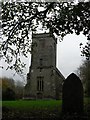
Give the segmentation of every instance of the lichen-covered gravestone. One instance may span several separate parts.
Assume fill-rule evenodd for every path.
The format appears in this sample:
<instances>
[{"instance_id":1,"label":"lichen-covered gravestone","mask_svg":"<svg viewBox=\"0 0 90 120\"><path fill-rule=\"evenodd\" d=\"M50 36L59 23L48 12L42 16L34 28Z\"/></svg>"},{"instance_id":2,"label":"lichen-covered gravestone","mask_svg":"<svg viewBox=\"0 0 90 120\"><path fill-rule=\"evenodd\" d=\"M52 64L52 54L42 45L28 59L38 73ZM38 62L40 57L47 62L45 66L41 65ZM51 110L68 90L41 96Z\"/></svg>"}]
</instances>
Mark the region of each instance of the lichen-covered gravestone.
<instances>
[{"instance_id":1,"label":"lichen-covered gravestone","mask_svg":"<svg viewBox=\"0 0 90 120\"><path fill-rule=\"evenodd\" d=\"M83 87L81 81L78 76L77 76L73 73L71 74L70 74L64 82L63 86L62 95L62 113L65 114L69 113L70 114L76 113L77 114L82 114L83 112Z\"/></svg>"}]
</instances>

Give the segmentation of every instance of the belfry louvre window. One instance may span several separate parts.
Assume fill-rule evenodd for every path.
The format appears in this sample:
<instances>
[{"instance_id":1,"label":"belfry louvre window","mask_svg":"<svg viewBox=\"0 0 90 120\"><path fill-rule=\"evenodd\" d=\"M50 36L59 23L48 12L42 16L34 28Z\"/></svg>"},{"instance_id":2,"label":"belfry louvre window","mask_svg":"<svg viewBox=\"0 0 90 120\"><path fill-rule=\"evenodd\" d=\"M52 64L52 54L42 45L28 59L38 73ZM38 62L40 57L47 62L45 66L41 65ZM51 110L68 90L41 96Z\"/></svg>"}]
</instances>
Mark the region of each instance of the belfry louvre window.
<instances>
[{"instance_id":1,"label":"belfry louvre window","mask_svg":"<svg viewBox=\"0 0 90 120\"><path fill-rule=\"evenodd\" d=\"M44 65L43 64L43 59L41 57L40 62L40 66Z\"/></svg>"},{"instance_id":2,"label":"belfry louvre window","mask_svg":"<svg viewBox=\"0 0 90 120\"><path fill-rule=\"evenodd\" d=\"M44 77L37 77L37 91L43 91L44 89L44 82L43 81Z\"/></svg>"}]
</instances>

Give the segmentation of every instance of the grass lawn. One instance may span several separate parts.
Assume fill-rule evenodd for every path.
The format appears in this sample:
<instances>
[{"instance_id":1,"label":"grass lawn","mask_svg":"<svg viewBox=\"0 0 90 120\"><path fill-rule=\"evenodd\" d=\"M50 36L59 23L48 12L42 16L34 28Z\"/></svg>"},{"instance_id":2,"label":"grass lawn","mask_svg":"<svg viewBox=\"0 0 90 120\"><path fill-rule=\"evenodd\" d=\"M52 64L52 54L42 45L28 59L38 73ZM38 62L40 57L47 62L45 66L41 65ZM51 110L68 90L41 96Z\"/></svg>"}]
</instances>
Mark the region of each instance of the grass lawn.
<instances>
[{"instance_id":1,"label":"grass lawn","mask_svg":"<svg viewBox=\"0 0 90 120\"><path fill-rule=\"evenodd\" d=\"M21 119L29 117L27 118L31 118L30 119L34 117L39 118L50 118L54 119L55 117L55 120L59 118L60 118L61 114L62 102L62 100L26 100L28 101L24 100L20 100L16 101L3 101L2 103L3 111L3 115L2 115L5 120L10 118L14 118L16 119L20 117L22 117ZM89 105L88 106L88 102L89 100L90 102L90 98L88 99L86 98L84 99L85 111L87 111L86 109L89 107L90 109L90 103L89 101Z\"/></svg>"},{"instance_id":2,"label":"grass lawn","mask_svg":"<svg viewBox=\"0 0 90 120\"><path fill-rule=\"evenodd\" d=\"M59 109L60 111L62 102L61 100L32 100L28 101L30 100L26 101L24 100L20 100L18 101L4 101L2 102L2 106L5 107L15 109L22 110L26 110L26 111L35 109L39 110L38 109L40 110L41 109L45 110L44 109L52 110L55 109Z\"/></svg>"},{"instance_id":3,"label":"grass lawn","mask_svg":"<svg viewBox=\"0 0 90 120\"><path fill-rule=\"evenodd\" d=\"M30 100L26 101L24 100L21 100L17 101L4 101L2 102L3 110L3 116L2 114L4 120L8 119L13 118L17 119L15 118L23 117L20 119L26 118L27 118L27 117L31 119L31 118L35 117L33 118L56 118L60 117L61 109L62 101L60 100L32 100L28 101Z\"/></svg>"},{"instance_id":4,"label":"grass lawn","mask_svg":"<svg viewBox=\"0 0 90 120\"><path fill-rule=\"evenodd\" d=\"M49 110L53 109L51 110L55 109L59 109L61 112L62 100L17 100L15 101L3 101L1 102L0 100L0 107L2 105L4 107L15 109L21 110L25 110L38 109L51 109ZM85 98L84 101L84 105L90 104L90 98Z\"/></svg>"}]
</instances>

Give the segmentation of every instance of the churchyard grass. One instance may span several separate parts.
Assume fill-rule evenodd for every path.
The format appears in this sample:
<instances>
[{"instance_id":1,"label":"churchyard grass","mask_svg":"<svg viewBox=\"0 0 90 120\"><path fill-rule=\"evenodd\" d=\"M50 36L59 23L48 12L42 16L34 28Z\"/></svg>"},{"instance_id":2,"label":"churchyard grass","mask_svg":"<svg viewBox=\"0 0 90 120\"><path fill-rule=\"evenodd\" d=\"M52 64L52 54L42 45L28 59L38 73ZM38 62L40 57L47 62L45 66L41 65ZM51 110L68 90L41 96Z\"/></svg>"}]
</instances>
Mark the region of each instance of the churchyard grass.
<instances>
[{"instance_id":1,"label":"churchyard grass","mask_svg":"<svg viewBox=\"0 0 90 120\"><path fill-rule=\"evenodd\" d=\"M20 100L16 101L4 101L2 102L2 106L5 107L14 109L23 110L32 110L35 109L33 110L38 109L40 110L41 109L50 109L48 110L57 109L61 109L61 107L62 101L60 100L27 100L29 101L23 100Z\"/></svg>"},{"instance_id":2,"label":"churchyard grass","mask_svg":"<svg viewBox=\"0 0 90 120\"><path fill-rule=\"evenodd\" d=\"M59 117L60 119L61 114L62 102L62 100L27 100L29 101L23 100L18 100L16 101L4 101L2 102L3 112L2 117L3 115L2 119L3 118L2 120L14 119L17 120L18 117L18 119L21 118L19 119L27 118L25 119L31 118L29 119L34 120L36 118L38 120L40 118L45 118L47 120L47 118L51 120L51 118L57 120ZM89 102L90 98L89 99L85 98L84 103L86 107L85 108L89 106L87 106L87 102L88 100Z\"/></svg>"},{"instance_id":3,"label":"churchyard grass","mask_svg":"<svg viewBox=\"0 0 90 120\"><path fill-rule=\"evenodd\" d=\"M20 117L21 119L25 118L29 119L28 118L32 119L30 118L56 118L60 117L61 109L62 101L60 100L27 100L29 101L23 100L20 100L16 101L4 101L2 102L3 112L3 119L7 120L6 119L6 118L9 119L13 118L15 119Z\"/></svg>"},{"instance_id":4,"label":"churchyard grass","mask_svg":"<svg viewBox=\"0 0 90 120\"><path fill-rule=\"evenodd\" d=\"M1 106L14 109L22 110L26 110L29 111L27 110L40 109L38 110L42 109L44 110L45 109L54 110L52 109L57 109L61 111L62 101L63 100L17 100L15 101L3 101L1 102L0 100L0 106L3 105ZM89 105L90 103L90 98L84 98L84 105L87 105L89 101Z\"/></svg>"}]
</instances>

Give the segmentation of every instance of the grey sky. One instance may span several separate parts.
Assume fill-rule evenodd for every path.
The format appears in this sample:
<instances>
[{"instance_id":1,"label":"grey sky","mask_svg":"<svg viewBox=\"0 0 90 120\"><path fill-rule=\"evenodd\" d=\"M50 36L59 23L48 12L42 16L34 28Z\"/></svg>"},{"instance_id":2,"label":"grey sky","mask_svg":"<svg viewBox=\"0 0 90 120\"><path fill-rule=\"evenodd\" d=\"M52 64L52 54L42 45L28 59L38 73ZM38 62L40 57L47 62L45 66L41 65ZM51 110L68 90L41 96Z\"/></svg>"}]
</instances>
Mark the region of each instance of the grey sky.
<instances>
[{"instance_id":1,"label":"grey sky","mask_svg":"<svg viewBox=\"0 0 90 120\"><path fill-rule=\"evenodd\" d=\"M76 72L77 69L82 62L83 59L84 61L84 58L80 56L81 54L80 50L79 45L81 42L85 44L86 40L86 37L83 35L82 34L78 36L74 34L72 35L67 35L62 42L59 42L58 40L57 49L57 67L65 77L65 78L72 72ZM0 68L0 76L12 77L13 78L16 80L19 80L23 82L26 81L26 74L28 73L30 64L30 58L31 60L30 54L28 58L23 58L23 59L25 62L27 64L25 69L24 70L24 78L22 78L18 75L17 74L14 76L13 77L14 71L10 70L6 71L7 70L3 69ZM0 65L1 67L1 63L3 66L7 66L7 64L2 61L2 62L0 60Z\"/></svg>"},{"instance_id":2,"label":"grey sky","mask_svg":"<svg viewBox=\"0 0 90 120\"><path fill-rule=\"evenodd\" d=\"M81 50L79 44L82 42L84 44L86 43L86 39L88 39L83 35L82 34L78 36L74 34L72 35L67 35L62 42L58 42L57 58L57 65L59 69L64 75L66 77L72 72L76 72L77 69L85 58L84 59L81 55Z\"/></svg>"}]
</instances>

